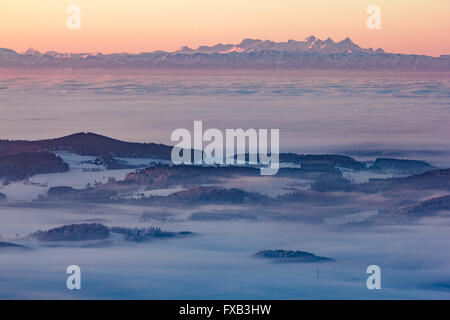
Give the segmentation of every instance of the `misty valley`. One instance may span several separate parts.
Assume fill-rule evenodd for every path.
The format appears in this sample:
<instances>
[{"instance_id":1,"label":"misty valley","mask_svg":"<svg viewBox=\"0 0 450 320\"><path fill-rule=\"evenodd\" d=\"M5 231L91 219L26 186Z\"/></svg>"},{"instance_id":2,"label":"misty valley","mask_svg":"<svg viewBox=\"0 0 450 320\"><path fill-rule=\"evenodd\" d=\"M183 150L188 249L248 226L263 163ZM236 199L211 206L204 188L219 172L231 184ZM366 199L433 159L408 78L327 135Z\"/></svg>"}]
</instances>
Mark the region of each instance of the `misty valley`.
<instances>
[{"instance_id":1,"label":"misty valley","mask_svg":"<svg viewBox=\"0 0 450 320\"><path fill-rule=\"evenodd\" d=\"M381 157L367 158L342 154L317 154L279 153L279 172L272 176L262 176L257 165L249 163L237 165L195 165L173 164L170 159L172 147L163 144L127 142L92 133L77 133L59 138L42 140L0 140L0 237L1 281L0 296L24 298L188 298L391 298L448 297L450 282L448 241L447 237L450 220L450 168L410 158ZM70 265L79 265L83 273L84 289L73 293L65 288L65 269ZM383 290L368 290L366 268L370 265L380 265Z\"/></svg>"}]
</instances>

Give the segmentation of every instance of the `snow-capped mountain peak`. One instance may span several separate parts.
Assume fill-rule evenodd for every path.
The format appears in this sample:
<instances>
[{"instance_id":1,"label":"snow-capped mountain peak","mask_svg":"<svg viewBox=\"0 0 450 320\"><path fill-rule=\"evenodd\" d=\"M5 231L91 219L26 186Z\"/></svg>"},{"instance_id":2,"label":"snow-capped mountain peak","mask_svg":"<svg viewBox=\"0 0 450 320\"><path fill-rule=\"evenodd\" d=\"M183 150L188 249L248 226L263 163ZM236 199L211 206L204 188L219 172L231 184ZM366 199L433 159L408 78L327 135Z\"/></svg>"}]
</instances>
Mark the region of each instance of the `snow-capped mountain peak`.
<instances>
[{"instance_id":1,"label":"snow-capped mountain peak","mask_svg":"<svg viewBox=\"0 0 450 320\"><path fill-rule=\"evenodd\" d=\"M329 37L325 40L321 40L313 36L309 36L303 41L298 41L291 39L286 42L276 42L268 40L252 39L248 38L243 40L237 44L218 44L211 46L201 46L196 49L192 49L188 47L184 47L176 53L188 53L192 54L199 53L218 53L241 52L264 51L277 51L300 52L336 53L352 52L356 51L373 52L372 50L362 48L357 45L348 37L342 41L336 42Z\"/></svg>"},{"instance_id":2,"label":"snow-capped mountain peak","mask_svg":"<svg viewBox=\"0 0 450 320\"><path fill-rule=\"evenodd\" d=\"M95 54L87 53L61 53L50 51L41 53L31 48L22 54L10 49L0 48L0 68L56 68L89 69L93 68L116 69L188 69L273 70L317 69L324 70L404 70L450 71L450 55L435 57L420 55L397 54L385 53L382 49L362 48L356 44L348 37L337 42L330 38L323 40L311 36L302 41L298 41L291 39L285 42L276 42L268 40L253 39L247 38L236 44L226 44L220 43L210 46L203 45L195 49L185 46L174 52L156 51L136 54L128 53Z\"/></svg>"}]
</instances>

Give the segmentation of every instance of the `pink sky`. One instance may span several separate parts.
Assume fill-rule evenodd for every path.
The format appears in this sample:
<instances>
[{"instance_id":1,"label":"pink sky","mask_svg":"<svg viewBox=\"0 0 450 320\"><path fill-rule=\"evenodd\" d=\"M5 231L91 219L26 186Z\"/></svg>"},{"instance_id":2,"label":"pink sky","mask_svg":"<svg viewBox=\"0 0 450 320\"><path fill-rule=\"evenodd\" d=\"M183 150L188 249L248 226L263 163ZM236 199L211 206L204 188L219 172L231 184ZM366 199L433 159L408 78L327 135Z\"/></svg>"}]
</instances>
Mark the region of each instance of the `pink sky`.
<instances>
[{"instance_id":1,"label":"pink sky","mask_svg":"<svg viewBox=\"0 0 450 320\"><path fill-rule=\"evenodd\" d=\"M1 0L0 5L0 46L22 52L31 47L40 51L54 50L61 52L138 52L160 50L174 51L184 45L194 47L219 43L237 43L246 38L268 39L273 41L302 40L310 34L322 39L329 37L338 42L348 36L356 43L363 47L382 48L389 52L435 55L450 54L450 20L448 16L450 9L450 0L347 0L343 1L331 0L190 0L94 0ZM371 4L377 4L381 9L381 30L369 30L366 26L367 15L366 10ZM65 26L68 15L65 11L70 4L81 7L81 30L70 30Z\"/></svg>"}]
</instances>

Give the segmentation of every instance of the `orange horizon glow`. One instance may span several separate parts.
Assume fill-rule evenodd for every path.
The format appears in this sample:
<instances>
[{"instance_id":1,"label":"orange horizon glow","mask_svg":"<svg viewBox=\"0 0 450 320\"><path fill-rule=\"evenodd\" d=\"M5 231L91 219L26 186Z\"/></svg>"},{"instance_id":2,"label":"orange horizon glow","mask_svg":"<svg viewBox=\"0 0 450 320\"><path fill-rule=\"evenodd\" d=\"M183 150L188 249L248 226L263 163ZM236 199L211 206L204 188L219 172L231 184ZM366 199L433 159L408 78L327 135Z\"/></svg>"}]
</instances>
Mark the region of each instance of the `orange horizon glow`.
<instances>
[{"instance_id":1,"label":"orange horizon glow","mask_svg":"<svg viewBox=\"0 0 450 320\"><path fill-rule=\"evenodd\" d=\"M324 40L329 37L336 41L349 37L357 44L364 48L381 48L388 52L437 56L450 53L450 1L446 0L390 0L318 0L312 1L290 0L146 0L2 0L0 4L0 47L12 49L21 53L31 48L41 51L109 53L116 52L138 53L159 50L174 51L185 45L195 48L201 45L213 45L219 43L239 43L246 38L277 41L300 40L312 35ZM365 26L368 15L365 10L372 4L380 5L382 21L381 30L370 30ZM70 30L65 26L68 15L65 11L70 4L81 7L81 30Z\"/></svg>"}]
</instances>

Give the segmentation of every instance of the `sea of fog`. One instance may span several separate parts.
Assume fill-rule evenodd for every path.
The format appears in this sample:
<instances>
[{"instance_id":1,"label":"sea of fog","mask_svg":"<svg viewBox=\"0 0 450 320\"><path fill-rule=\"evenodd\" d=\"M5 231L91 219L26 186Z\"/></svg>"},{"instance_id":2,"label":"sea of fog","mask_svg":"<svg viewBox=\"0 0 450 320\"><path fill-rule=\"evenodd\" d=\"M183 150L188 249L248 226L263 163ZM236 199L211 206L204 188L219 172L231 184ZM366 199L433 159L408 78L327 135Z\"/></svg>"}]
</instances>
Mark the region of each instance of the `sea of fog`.
<instances>
[{"instance_id":1,"label":"sea of fog","mask_svg":"<svg viewBox=\"0 0 450 320\"><path fill-rule=\"evenodd\" d=\"M358 227L341 224L347 219L327 220L314 224L297 221L236 220L232 221L191 221L187 210L172 221L142 221L141 216L149 208L108 206L86 206L62 208L33 208L21 203L0 208L0 231L3 241L17 242L30 232L75 223L98 221L110 226L148 227L158 226L171 231L189 230L197 233L195 237L151 241L146 243L90 248L36 246L32 251L0 251L0 298L47 298L226 299L333 299L450 298L450 256L449 219L433 218L410 225ZM298 152L334 152L372 159L379 155L421 159L443 167L450 167L450 79L443 77L404 76L364 76L256 74L252 75L222 75L84 76L0 75L0 139L31 139L52 138L82 131L89 131L125 140L171 144L170 137L173 130L179 128L192 130L193 120L202 120L205 128L280 128L280 150ZM301 250L336 259L336 262L319 264L275 263L251 257L255 252L266 249ZM66 267L75 264L82 268L82 291L66 290ZM368 290L366 268L374 263L382 269L382 290ZM66 174L68 184L85 183L85 177L73 177L73 171ZM23 188L23 184L11 184L8 197L14 200L15 187ZM58 177L47 177L51 184L66 184ZM161 209L161 214L171 214L171 209ZM27 192L33 196L40 190Z\"/></svg>"},{"instance_id":2,"label":"sea of fog","mask_svg":"<svg viewBox=\"0 0 450 320\"><path fill-rule=\"evenodd\" d=\"M450 131L448 127L450 120L450 79L447 75L429 76L422 74L399 76L364 75L360 73L345 76L321 74L284 74L280 73L227 75L188 74L182 75L128 75L90 76L58 75L46 76L0 75L0 138L19 139L51 138L82 131L89 131L124 140L173 144L170 140L172 131L178 128L186 128L193 131L193 120L202 120L204 128L217 128L222 130L228 128L280 128L280 147L282 151L309 152L340 152L362 157L370 157L382 155L423 159L444 166L450 164Z\"/></svg>"},{"instance_id":3,"label":"sea of fog","mask_svg":"<svg viewBox=\"0 0 450 320\"><path fill-rule=\"evenodd\" d=\"M415 225L359 227L352 227L336 223L310 224L300 222L266 221L192 221L180 218L174 221L139 221L138 216L146 208L120 207L87 210L82 208L60 209L3 208L0 217L0 230L8 240L20 239L29 232L69 223L97 220L109 226L155 226L174 231L191 230L196 236L179 239L161 239L143 243L123 243L117 246L84 248L68 247L42 247L38 245L31 251L0 251L0 298L41 299L76 299L80 298L101 299L337 299L450 299L450 260L448 231L449 219L429 219ZM254 252L266 249L302 250L337 259L330 263L277 263L253 257ZM82 290L69 291L66 287L66 267L74 264L80 266L82 273ZM373 263L381 267L381 290L368 290L366 286L366 268Z\"/></svg>"}]
</instances>

